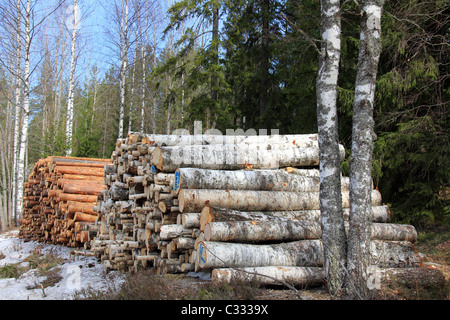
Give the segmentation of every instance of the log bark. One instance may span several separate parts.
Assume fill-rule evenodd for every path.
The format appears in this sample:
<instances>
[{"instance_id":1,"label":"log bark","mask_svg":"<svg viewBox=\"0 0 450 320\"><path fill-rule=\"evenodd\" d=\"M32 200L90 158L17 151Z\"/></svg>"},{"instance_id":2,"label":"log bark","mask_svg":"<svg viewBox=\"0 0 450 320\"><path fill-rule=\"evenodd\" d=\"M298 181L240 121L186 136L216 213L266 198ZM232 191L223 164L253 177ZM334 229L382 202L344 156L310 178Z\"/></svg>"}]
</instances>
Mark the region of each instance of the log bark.
<instances>
[{"instance_id":1,"label":"log bark","mask_svg":"<svg viewBox=\"0 0 450 320\"><path fill-rule=\"evenodd\" d=\"M320 178L317 176L306 176L295 174L291 174L284 169L276 170L211 170L199 168L179 168L175 173L174 191L178 194L181 189L212 189L235 190L255 190L278 191L313 192L319 192L320 188ZM349 190L349 179L343 176L342 181L342 190Z\"/></svg>"},{"instance_id":2,"label":"log bark","mask_svg":"<svg viewBox=\"0 0 450 320\"><path fill-rule=\"evenodd\" d=\"M302 146L313 146L317 145L317 134L278 135L256 135L256 131L254 135L236 135L232 134L228 135L211 135L205 134L183 135L145 135L141 138L143 143L156 147L173 146L199 145L232 144L241 144L239 143L256 144L265 143L291 145Z\"/></svg>"},{"instance_id":3,"label":"log bark","mask_svg":"<svg viewBox=\"0 0 450 320\"><path fill-rule=\"evenodd\" d=\"M270 169L283 167L314 166L318 165L319 147L303 148L278 149L272 150L240 147L239 145L212 145L206 146L199 146L155 148L152 154L152 164L156 166L159 170L167 172L174 172L179 168L184 168L189 167L220 170L235 170L252 168L255 169ZM343 147L340 151L341 161L346 156Z\"/></svg>"},{"instance_id":4,"label":"log bark","mask_svg":"<svg viewBox=\"0 0 450 320\"><path fill-rule=\"evenodd\" d=\"M58 201L66 201L85 202L96 202L97 200L97 196L95 195L88 195L76 194L60 193L58 196Z\"/></svg>"},{"instance_id":5,"label":"log bark","mask_svg":"<svg viewBox=\"0 0 450 320\"><path fill-rule=\"evenodd\" d=\"M168 224L166 225L162 225L159 231L159 235L161 240L168 240L179 237L184 236L190 236L192 233L192 229L188 228L184 228L182 225L178 224Z\"/></svg>"},{"instance_id":6,"label":"log bark","mask_svg":"<svg viewBox=\"0 0 450 320\"><path fill-rule=\"evenodd\" d=\"M204 236L206 241L228 241L245 243L252 242L265 242L276 241L276 242L312 239L320 239L322 236L321 224L317 222L290 220L282 220L278 219L273 221L241 221L211 222L206 225L204 229ZM407 241L414 243L417 239L417 233L413 225L381 223L370 223L370 233L369 239L374 240L399 241ZM348 235L348 223L345 223L345 230Z\"/></svg>"},{"instance_id":7,"label":"log bark","mask_svg":"<svg viewBox=\"0 0 450 320\"><path fill-rule=\"evenodd\" d=\"M55 170L56 174L72 174L81 175L94 176L98 176L103 177L103 168L80 167L69 166L57 166Z\"/></svg>"},{"instance_id":8,"label":"log bark","mask_svg":"<svg viewBox=\"0 0 450 320\"><path fill-rule=\"evenodd\" d=\"M311 239L319 239L321 235L321 227L319 223L304 221L288 221L280 220L278 221L239 221L217 222L208 223L204 229L204 236L206 241L221 241L246 242L267 242L274 241L278 242Z\"/></svg>"},{"instance_id":9,"label":"log bark","mask_svg":"<svg viewBox=\"0 0 450 320\"><path fill-rule=\"evenodd\" d=\"M76 212L74 217L74 221L92 222L96 222L97 218L97 216L95 215L88 214L80 212Z\"/></svg>"},{"instance_id":10,"label":"log bark","mask_svg":"<svg viewBox=\"0 0 450 320\"><path fill-rule=\"evenodd\" d=\"M441 289L445 287L446 281L445 277L442 271L438 269L428 268L423 267L415 268L407 267L409 268L396 268L374 269L374 273L372 276L373 282L371 283L376 289L376 285L380 285L382 289L385 288L399 289L401 287L406 287L413 288L417 290L424 289Z\"/></svg>"},{"instance_id":11,"label":"log bark","mask_svg":"<svg viewBox=\"0 0 450 320\"><path fill-rule=\"evenodd\" d=\"M182 214L182 219L181 224L186 228L199 228L200 226L200 218L201 214L199 213L186 213Z\"/></svg>"},{"instance_id":12,"label":"log bark","mask_svg":"<svg viewBox=\"0 0 450 320\"><path fill-rule=\"evenodd\" d=\"M232 267L278 266L322 266L323 262L323 254L320 240L304 240L293 242L270 245L258 245L222 242L213 242L201 241L198 248L198 264L201 269Z\"/></svg>"},{"instance_id":13,"label":"log bark","mask_svg":"<svg viewBox=\"0 0 450 320\"><path fill-rule=\"evenodd\" d=\"M235 190L217 190L195 189L182 189L178 196L180 212L200 212L206 204L207 205L238 210L261 211L276 211L299 210L316 210L320 209L318 192L303 192L299 193L295 192L273 191ZM373 190L372 195L372 205L377 206L381 205L381 195L378 190ZM349 197L348 192L342 192L342 206L349 208Z\"/></svg>"},{"instance_id":14,"label":"log bark","mask_svg":"<svg viewBox=\"0 0 450 320\"><path fill-rule=\"evenodd\" d=\"M202 210L199 217L199 228L203 231L206 224L210 222L231 221L246 221L250 220L259 221L288 220L311 221L320 222L320 217L321 213L320 210L308 210L286 211L241 211L229 209L207 206L205 206ZM373 214L372 222L376 222L383 223L388 221L390 215L388 206L382 205L384 206L372 206ZM349 219L349 208L345 208L343 211L345 221ZM187 212L182 215L189 215Z\"/></svg>"},{"instance_id":15,"label":"log bark","mask_svg":"<svg viewBox=\"0 0 450 320\"><path fill-rule=\"evenodd\" d=\"M320 240L301 240L297 241L270 245L262 245L209 241L201 241L198 248L198 266L203 269L213 268L246 267L271 266L295 266L318 267L323 266L323 248ZM381 268L400 267L410 267L419 264L420 260L411 243L406 241L383 241L373 240L371 242L370 253L373 264Z\"/></svg>"},{"instance_id":16,"label":"log bark","mask_svg":"<svg viewBox=\"0 0 450 320\"><path fill-rule=\"evenodd\" d=\"M284 285L284 283L297 286L319 286L324 284L326 280L326 275L323 268L317 267L304 267L282 266L268 266L266 267L251 267L235 269L229 268L221 268L212 270L211 278L213 282L228 282L235 281L250 282L255 281L258 283L265 285Z\"/></svg>"},{"instance_id":17,"label":"log bark","mask_svg":"<svg viewBox=\"0 0 450 320\"><path fill-rule=\"evenodd\" d=\"M89 185L83 184L65 184L63 188L63 192L66 193L78 194L91 195L100 195L102 191L106 189L106 186L102 184L87 184Z\"/></svg>"}]
</instances>

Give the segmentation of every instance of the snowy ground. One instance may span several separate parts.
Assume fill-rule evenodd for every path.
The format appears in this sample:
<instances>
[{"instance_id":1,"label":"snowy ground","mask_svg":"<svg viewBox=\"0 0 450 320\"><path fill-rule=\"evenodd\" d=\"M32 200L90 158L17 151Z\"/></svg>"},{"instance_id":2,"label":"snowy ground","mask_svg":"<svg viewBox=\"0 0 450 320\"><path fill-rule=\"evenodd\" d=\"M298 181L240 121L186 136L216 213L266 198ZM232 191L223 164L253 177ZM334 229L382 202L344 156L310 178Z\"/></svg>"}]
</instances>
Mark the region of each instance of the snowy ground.
<instances>
[{"instance_id":1,"label":"snowy ground","mask_svg":"<svg viewBox=\"0 0 450 320\"><path fill-rule=\"evenodd\" d=\"M102 264L97 261L94 257L87 257L70 255L70 252L74 249L61 246L45 244L32 241L25 242L17 237L18 230L0 234L0 268L9 264L21 263L22 266L26 266L30 263L23 261L34 252L40 249L40 253L44 255L52 253L64 259L64 262L58 266L61 279L55 285L46 287L43 289L39 286L46 278L39 275L36 269L32 269L21 275L18 279L12 278L0 278L0 300L66 300L73 299L74 295L82 289L105 290L109 288L117 288L123 280L124 275L119 272L112 272L105 274Z\"/></svg>"}]
</instances>

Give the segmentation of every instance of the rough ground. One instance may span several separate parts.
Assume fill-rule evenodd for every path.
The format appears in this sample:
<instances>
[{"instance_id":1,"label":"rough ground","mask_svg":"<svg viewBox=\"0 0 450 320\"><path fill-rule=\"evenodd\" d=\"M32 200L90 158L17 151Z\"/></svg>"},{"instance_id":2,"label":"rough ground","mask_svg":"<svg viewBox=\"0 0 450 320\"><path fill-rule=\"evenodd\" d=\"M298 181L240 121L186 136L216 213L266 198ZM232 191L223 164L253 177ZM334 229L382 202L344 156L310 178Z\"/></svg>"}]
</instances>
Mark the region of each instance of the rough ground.
<instances>
[{"instance_id":1,"label":"rough ground","mask_svg":"<svg viewBox=\"0 0 450 320\"><path fill-rule=\"evenodd\" d=\"M92 257L74 256L69 253L74 249L61 246L38 243L33 241L25 242L17 237L18 231L14 230L0 234L0 300L36 300L113 299L130 300L145 299L158 300L162 299L227 300L329 300L330 298L324 287L316 288L297 288L297 291L276 287L249 286L237 283L223 286L201 278L201 274L156 276L152 270L128 275L116 271L105 273L102 264ZM377 299L431 299L449 299L449 290L450 272L449 261L450 241L446 240L439 243L424 242L428 245L416 245L420 252L431 252L423 257L424 265L442 270L447 282L446 287L436 292L431 292L418 288L395 288L377 295Z\"/></svg>"}]
</instances>

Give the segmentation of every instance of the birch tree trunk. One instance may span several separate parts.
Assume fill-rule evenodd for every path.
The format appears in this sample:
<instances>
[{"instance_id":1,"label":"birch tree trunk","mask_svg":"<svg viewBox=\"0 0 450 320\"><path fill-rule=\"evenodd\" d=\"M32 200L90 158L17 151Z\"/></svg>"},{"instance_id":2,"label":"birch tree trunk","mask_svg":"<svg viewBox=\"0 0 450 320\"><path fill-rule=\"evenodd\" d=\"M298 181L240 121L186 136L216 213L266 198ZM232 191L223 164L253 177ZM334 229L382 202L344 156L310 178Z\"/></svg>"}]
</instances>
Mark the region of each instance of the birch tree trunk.
<instances>
[{"instance_id":1,"label":"birch tree trunk","mask_svg":"<svg viewBox=\"0 0 450 320\"><path fill-rule=\"evenodd\" d=\"M76 42L78 23L78 0L74 0L73 11L73 17L74 19L73 24L71 44L71 56L70 75L69 79L68 100L66 122L66 155L71 157L72 151L73 122L74 116L74 95L75 71L75 67L76 51L75 53L76 46Z\"/></svg>"},{"instance_id":2,"label":"birch tree trunk","mask_svg":"<svg viewBox=\"0 0 450 320\"><path fill-rule=\"evenodd\" d=\"M25 175L26 147L27 149L28 135L29 109L30 89L30 83L29 79L30 75L30 58L31 36L31 0L27 0L26 10L25 33L25 51L24 82L23 114L19 153L17 175L16 211L14 217L14 223L17 224L17 219L21 217L22 210Z\"/></svg>"},{"instance_id":3,"label":"birch tree trunk","mask_svg":"<svg viewBox=\"0 0 450 320\"><path fill-rule=\"evenodd\" d=\"M348 241L348 253L347 264L350 280L354 284L350 287L358 292L349 291L349 295L357 295L361 297L368 297L369 291L367 286L368 272L370 265L370 258L368 251L370 240L371 195L372 183L372 165L373 143L375 138L373 112L376 76L381 49L381 16L384 0L368 0L363 3L362 13L359 52L355 90L355 98L353 116L352 143L350 169L350 227Z\"/></svg>"},{"instance_id":4,"label":"birch tree trunk","mask_svg":"<svg viewBox=\"0 0 450 320\"><path fill-rule=\"evenodd\" d=\"M319 69L317 81L317 109L319 144L320 152L319 156L320 178L320 202L322 233L323 240L328 289L333 296L338 296L342 293L342 289L345 282L346 244L342 210L338 130L337 107L337 85L340 59L341 35L340 0L321 0L321 27L322 41L321 54L319 58Z\"/></svg>"},{"instance_id":5,"label":"birch tree trunk","mask_svg":"<svg viewBox=\"0 0 450 320\"><path fill-rule=\"evenodd\" d=\"M126 73L127 67L128 41L128 18L129 0L123 0L122 1L122 12L120 34L120 90L120 98L119 121L119 128L118 137L119 139L123 137L124 120L125 98ZM125 2L125 8L123 8L123 1Z\"/></svg>"},{"instance_id":6,"label":"birch tree trunk","mask_svg":"<svg viewBox=\"0 0 450 320\"><path fill-rule=\"evenodd\" d=\"M15 79L16 83L15 94L15 110L14 127L13 150L12 168L11 187L11 194L10 196L12 212L16 212L16 208L17 176L18 161L19 155L20 131L21 106L20 105L21 84L22 82L20 77L21 71L21 15L22 17L21 8L21 1L17 0L16 9L17 9L16 34L16 72Z\"/></svg>"}]
</instances>

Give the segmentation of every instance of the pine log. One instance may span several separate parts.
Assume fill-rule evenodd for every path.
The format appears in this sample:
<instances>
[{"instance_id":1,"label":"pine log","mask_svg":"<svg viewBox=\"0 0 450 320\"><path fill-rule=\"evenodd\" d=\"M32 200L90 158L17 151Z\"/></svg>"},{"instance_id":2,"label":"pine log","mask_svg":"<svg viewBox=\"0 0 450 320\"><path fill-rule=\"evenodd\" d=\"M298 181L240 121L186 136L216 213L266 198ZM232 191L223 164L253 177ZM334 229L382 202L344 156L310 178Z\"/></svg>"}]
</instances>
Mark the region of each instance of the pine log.
<instances>
[{"instance_id":1,"label":"pine log","mask_svg":"<svg viewBox=\"0 0 450 320\"><path fill-rule=\"evenodd\" d=\"M67 193L60 193L58 196L58 201L66 201L85 202L96 202L97 200L97 196L95 195L72 194Z\"/></svg>"},{"instance_id":2,"label":"pine log","mask_svg":"<svg viewBox=\"0 0 450 320\"><path fill-rule=\"evenodd\" d=\"M302 240L298 241L269 245L262 245L235 243L227 242L201 241L198 248L198 264L200 268L205 269L213 268L246 267L273 266L294 266L319 267L323 266L323 248L320 240ZM410 267L418 264L420 260L411 243L406 241L384 241L372 240L370 250L372 262L376 266L385 268L396 267Z\"/></svg>"},{"instance_id":3,"label":"pine log","mask_svg":"<svg viewBox=\"0 0 450 320\"><path fill-rule=\"evenodd\" d=\"M87 184L89 185L81 184L83 185L77 184L65 184L63 188L63 192L66 193L78 194L93 195L100 195L102 191L106 189L106 186L102 184Z\"/></svg>"},{"instance_id":4,"label":"pine log","mask_svg":"<svg viewBox=\"0 0 450 320\"><path fill-rule=\"evenodd\" d=\"M66 166L57 166L55 170L56 174L72 174L83 175L98 176L103 177L103 168L80 167Z\"/></svg>"},{"instance_id":5,"label":"pine log","mask_svg":"<svg viewBox=\"0 0 450 320\"><path fill-rule=\"evenodd\" d=\"M95 212L94 209L96 202L88 203L90 202L84 202L68 201L67 203L68 207L68 211L66 212L70 213L81 212L91 214L96 214L96 210Z\"/></svg>"},{"instance_id":6,"label":"pine log","mask_svg":"<svg viewBox=\"0 0 450 320\"><path fill-rule=\"evenodd\" d=\"M306 176L295 174L291 174L287 171L283 169L273 170L213 170L198 168L179 168L175 173L174 191L178 194L181 189L212 189L235 190L255 190L278 191L313 192L319 192L320 188L320 176ZM349 190L349 177L342 177L341 182L342 190Z\"/></svg>"},{"instance_id":7,"label":"pine log","mask_svg":"<svg viewBox=\"0 0 450 320\"><path fill-rule=\"evenodd\" d=\"M178 196L180 212L200 212L205 205L217 207L228 208L236 210L263 211L311 210L315 210L320 209L319 192L303 192L299 193L295 192L273 191L237 190L218 190L196 189L182 189ZM372 205L377 206L381 205L381 195L378 190L372 190ZM349 192L342 192L342 205L345 209L349 207Z\"/></svg>"},{"instance_id":8,"label":"pine log","mask_svg":"<svg viewBox=\"0 0 450 320\"><path fill-rule=\"evenodd\" d=\"M203 231L206 224L210 222L231 221L249 221L247 220L260 221L287 220L312 221L320 222L320 210L308 210L286 211L241 211L217 207L205 206L200 213L199 222L199 228ZM381 206L376 206L372 207L373 215L372 222L388 222L390 214L388 206L383 205ZM349 208L343 208L343 217L347 222L349 218ZM189 215L189 213L184 213L183 215Z\"/></svg>"},{"instance_id":9,"label":"pine log","mask_svg":"<svg viewBox=\"0 0 450 320\"><path fill-rule=\"evenodd\" d=\"M76 179L77 180L73 179L62 178L57 180L57 186L62 189L63 189L66 184L73 185L80 185L84 186L85 185L89 185L94 184L103 185L104 183L103 179L86 179L82 180Z\"/></svg>"},{"instance_id":10,"label":"pine log","mask_svg":"<svg viewBox=\"0 0 450 320\"><path fill-rule=\"evenodd\" d=\"M253 168L254 169L268 169L293 166L318 166L318 161L319 151L318 147L304 148L293 147L289 149L278 149L272 150L247 148L236 145L204 145L202 146L174 147L155 148L152 154L152 164L156 166L159 170L167 172L174 172L179 168L184 168L189 167L220 170L233 170ZM344 160L345 152L342 146L341 157Z\"/></svg>"},{"instance_id":11,"label":"pine log","mask_svg":"<svg viewBox=\"0 0 450 320\"><path fill-rule=\"evenodd\" d=\"M62 179L66 180L85 181L83 180L97 181L103 183L104 181L104 177L102 176L83 175L80 174L63 174L62 177Z\"/></svg>"},{"instance_id":12,"label":"pine log","mask_svg":"<svg viewBox=\"0 0 450 320\"><path fill-rule=\"evenodd\" d=\"M326 281L326 274L323 268L317 267L305 267L283 266L268 266L266 267L251 267L235 269L229 268L221 268L212 270L211 278L213 282L228 282L235 281L250 282L255 281L260 284L267 285L284 285L284 283L296 286L318 286L323 285Z\"/></svg>"},{"instance_id":13,"label":"pine log","mask_svg":"<svg viewBox=\"0 0 450 320\"><path fill-rule=\"evenodd\" d=\"M308 221L278 220L272 221L241 221L211 222L206 225L204 231L204 237L206 241L229 241L246 243L251 242L292 241L310 239L320 239L322 234L320 223ZM407 241L414 243L417 239L417 233L414 226L401 224L379 223L371 223L371 234L370 239L375 240L400 241ZM348 224L346 224L346 232L348 232Z\"/></svg>"},{"instance_id":14,"label":"pine log","mask_svg":"<svg viewBox=\"0 0 450 320\"><path fill-rule=\"evenodd\" d=\"M94 222L96 222L98 216L85 213L80 212L76 212L74 217L74 221Z\"/></svg>"}]
</instances>

